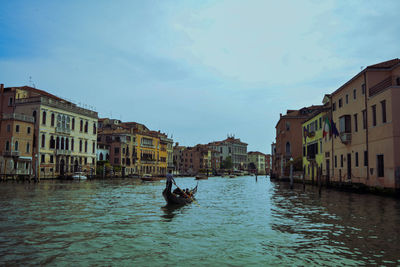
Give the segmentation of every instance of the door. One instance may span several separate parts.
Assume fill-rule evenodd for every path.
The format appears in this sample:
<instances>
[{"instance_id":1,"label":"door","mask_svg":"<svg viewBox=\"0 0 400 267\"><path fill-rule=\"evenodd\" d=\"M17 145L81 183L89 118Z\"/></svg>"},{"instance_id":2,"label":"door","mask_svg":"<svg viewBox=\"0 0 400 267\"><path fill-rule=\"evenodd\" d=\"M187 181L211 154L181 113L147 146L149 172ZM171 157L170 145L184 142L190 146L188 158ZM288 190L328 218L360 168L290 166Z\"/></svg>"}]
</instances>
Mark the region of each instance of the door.
<instances>
[{"instance_id":1,"label":"door","mask_svg":"<svg viewBox=\"0 0 400 267\"><path fill-rule=\"evenodd\" d=\"M350 179L351 179L351 154L349 154L351 153L347 154L347 178Z\"/></svg>"}]
</instances>

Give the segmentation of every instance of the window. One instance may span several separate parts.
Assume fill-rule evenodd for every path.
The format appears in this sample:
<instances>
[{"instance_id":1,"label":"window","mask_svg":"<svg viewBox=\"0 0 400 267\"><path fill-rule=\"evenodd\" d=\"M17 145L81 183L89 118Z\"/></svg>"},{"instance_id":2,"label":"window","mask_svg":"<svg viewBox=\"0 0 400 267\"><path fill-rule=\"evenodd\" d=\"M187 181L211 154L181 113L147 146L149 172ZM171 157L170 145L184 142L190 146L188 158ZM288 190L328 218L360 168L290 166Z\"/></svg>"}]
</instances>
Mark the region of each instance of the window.
<instances>
[{"instance_id":1,"label":"window","mask_svg":"<svg viewBox=\"0 0 400 267\"><path fill-rule=\"evenodd\" d=\"M382 101L381 101L382 117L382 123L386 123L387 122L386 115L386 101L384 100Z\"/></svg>"},{"instance_id":2,"label":"window","mask_svg":"<svg viewBox=\"0 0 400 267\"><path fill-rule=\"evenodd\" d=\"M75 118L72 118L72 127L71 125L73 131L75 128Z\"/></svg>"},{"instance_id":3,"label":"window","mask_svg":"<svg viewBox=\"0 0 400 267\"><path fill-rule=\"evenodd\" d=\"M42 124L45 125L46 123L46 113L47 112L43 111L42 116Z\"/></svg>"},{"instance_id":4,"label":"window","mask_svg":"<svg viewBox=\"0 0 400 267\"><path fill-rule=\"evenodd\" d=\"M49 145L50 149L54 149L55 147L55 141L53 136L51 136L50 139L50 147Z\"/></svg>"},{"instance_id":5,"label":"window","mask_svg":"<svg viewBox=\"0 0 400 267\"><path fill-rule=\"evenodd\" d=\"M117 154L119 154L120 148L119 147L115 147L114 149L114 153Z\"/></svg>"},{"instance_id":6,"label":"window","mask_svg":"<svg viewBox=\"0 0 400 267\"><path fill-rule=\"evenodd\" d=\"M341 163L340 161L340 166L343 167L343 155L341 155L340 159Z\"/></svg>"},{"instance_id":7,"label":"window","mask_svg":"<svg viewBox=\"0 0 400 267\"><path fill-rule=\"evenodd\" d=\"M375 126L376 126L376 105L374 105L370 108L372 108L372 125Z\"/></svg>"},{"instance_id":8,"label":"window","mask_svg":"<svg viewBox=\"0 0 400 267\"><path fill-rule=\"evenodd\" d=\"M83 130L83 120L80 120L80 132L84 131Z\"/></svg>"},{"instance_id":9,"label":"window","mask_svg":"<svg viewBox=\"0 0 400 267\"><path fill-rule=\"evenodd\" d=\"M33 111L32 116L34 117L34 121L36 124L36 111Z\"/></svg>"},{"instance_id":10,"label":"window","mask_svg":"<svg viewBox=\"0 0 400 267\"><path fill-rule=\"evenodd\" d=\"M65 146L63 145L65 145L64 141L64 137L61 137L61 149L64 150Z\"/></svg>"},{"instance_id":11,"label":"window","mask_svg":"<svg viewBox=\"0 0 400 267\"><path fill-rule=\"evenodd\" d=\"M337 157L335 154L334 161L335 169L337 166Z\"/></svg>"},{"instance_id":12,"label":"window","mask_svg":"<svg viewBox=\"0 0 400 267\"><path fill-rule=\"evenodd\" d=\"M56 139L56 149L60 149L60 139L58 136Z\"/></svg>"},{"instance_id":13,"label":"window","mask_svg":"<svg viewBox=\"0 0 400 267\"><path fill-rule=\"evenodd\" d=\"M68 150L69 150L69 138L66 138L65 145L65 149Z\"/></svg>"},{"instance_id":14,"label":"window","mask_svg":"<svg viewBox=\"0 0 400 267\"><path fill-rule=\"evenodd\" d=\"M74 151L74 140L72 137L71 142L71 151Z\"/></svg>"},{"instance_id":15,"label":"window","mask_svg":"<svg viewBox=\"0 0 400 267\"><path fill-rule=\"evenodd\" d=\"M53 112L51 115L51 126L54 126L55 118L55 116Z\"/></svg>"},{"instance_id":16,"label":"window","mask_svg":"<svg viewBox=\"0 0 400 267\"><path fill-rule=\"evenodd\" d=\"M17 151L19 150L19 145L18 141L15 141L15 145L14 150Z\"/></svg>"},{"instance_id":17,"label":"window","mask_svg":"<svg viewBox=\"0 0 400 267\"><path fill-rule=\"evenodd\" d=\"M358 151L357 153L356 151L355 156L355 166L358 167L359 165Z\"/></svg>"},{"instance_id":18,"label":"window","mask_svg":"<svg viewBox=\"0 0 400 267\"><path fill-rule=\"evenodd\" d=\"M332 106L333 111L337 110L336 109L336 102L334 102Z\"/></svg>"},{"instance_id":19,"label":"window","mask_svg":"<svg viewBox=\"0 0 400 267\"><path fill-rule=\"evenodd\" d=\"M10 145L9 141L6 141L5 148L6 151L9 151L10 149Z\"/></svg>"},{"instance_id":20,"label":"window","mask_svg":"<svg viewBox=\"0 0 400 267\"><path fill-rule=\"evenodd\" d=\"M80 140L79 143L79 151L82 152L82 140Z\"/></svg>"},{"instance_id":21,"label":"window","mask_svg":"<svg viewBox=\"0 0 400 267\"><path fill-rule=\"evenodd\" d=\"M85 127L85 131L83 132L88 133L88 123L86 120Z\"/></svg>"},{"instance_id":22,"label":"window","mask_svg":"<svg viewBox=\"0 0 400 267\"><path fill-rule=\"evenodd\" d=\"M42 134L42 138L41 147L44 148L45 146L45 134Z\"/></svg>"},{"instance_id":23,"label":"window","mask_svg":"<svg viewBox=\"0 0 400 267\"><path fill-rule=\"evenodd\" d=\"M96 123L94 123L93 126L93 134L96 134L97 130L96 132ZM128 141L129 141L129 140L128 139Z\"/></svg>"},{"instance_id":24,"label":"window","mask_svg":"<svg viewBox=\"0 0 400 267\"><path fill-rule=\"evenodd\" d=\"M93 140L92 147L92 153L95 153L95 143Z\"/></svg>"},{"instance_id":25,"label":"window","mask_svg":"<svg viewBox=\"0 0 400 267\"><path fill-rule=\"evenodd\" d=\"M353 98L355 101L356 97L356 89L354 89L353 92Z\"/></svg>"},{"instance_id":26,"label":"window","mask_svg":"<svg viewBox=\"0 0 400 267\"><path fill-rule=\"evenodd\" d=\"M377 173L378 177L384 177L384 155L377 155Z\"/></svg>"},{"instance_id":27,"label":"window","mask_svg":"<svg viewBox=\"0 0 400 267\"><path fill-rule=\"evenodd\" d=\"M85 153L87 153L88 146L88 142L86 140L85 142Z\"/></svg>"},{"instance_id":28,"label":"window","mask_svg":"<svg viewBox=\"0 0 400 267\"><path fill-rule=\"evenodd\" d=\"M29 127L27 127L27 134L30 134L31 130L31 128Z\"/></svg>"},{"instance_id":29,"label":"window","mask_svg":"<svg viewBox=\"0 0 400 267\"><path fill-rule=\"evenodd\" d=\"M290 122L286 122L286 131L289 131L290 129Z\"/></svg>"},{"instance_id":30,"label":"window","mask_svg":"<svg viewBox=\"0 0 400 267\"><path fill-rule=\"evenodd\" d=\"M358 115L356 114L354 114L354 128L355 132L358 132Z\"/></svg>"},{"instance_id":31,"label":"window","mask_svg":"<svg viewBox=\"0 0 400 267\"><path fill-rule=\"evenodd\" d=\"M29 141L26 145L26 153L29 153L30 151L30 146Z\"/></svg>"},{"instance_id":32,"label":"window","mask_svg":"<svg viewBox=\"0 0 400 267\"><path fill-rule=\"evenodd\" d=\"M322 118L319 118L319 129L323 128L322 127Z\"/></svg>"},{"instance_id":33,"label":"window","mask_svg":"<svg viewBox=\"0 0 400 267\"><path fill-rule=\"evenodd\" d=\"M320 141L320 153L322 153L322 141Z\"/></svg>"},{"instance_id":34,"label":"window","mask_svg":"<svg viewBox=\"0 0 400 267\"><path fill-rule=\"evenodd\" d=\"M366 85L364 84L362 84L362 95L365 95L366 87Z\"/></svg>"},{"instance_id":35,"label":"window","mask_svg":"<svg viewBox=\"0 0 400 267\"><path fill-rule=\"evenodd\" d=\"M363 121L363 129L366 129L367 121L366 116L367 118L366 114L366 110L364 110L362 111Z\"/></svg>"},{"instance_id":36,"label":"window","mask_svg":"<svg viewBox=\"0 0 400 267\"><path fill-rule=\"evenodd\" d=\"M20 126L18 125L16 125L16 132L18 133L20 130Z\"/></svg>"},{"instance_id":37,"label":"window","mask_svg":"<svg viewBox=\"0 0 400 267\"><path fill-rule=\"evenodd\" d=\"M286 153L289 154L290 154L291 151L290 142L287 142L286 145Z\"/></svg>"},{"instance_id":38,"label":"window","mask_svg":"<svg viewBox=\"0 0 400 267\"><path fill-rule=\"evenodd\" d=\"M50 163L54 163L54 159L53 155L50 155Z\"/></svg>"},{"instance_id":39,"label":"window","mask_svg":"<svg viewBox=\"0 0 400 267\"><path fill-rule=\"evenodd\" d=\"M339 101L339 108L341 108L343 104L342 103L342 98L340 98Z\"/></svg>"},{"instance_id":40,"label":"window","mask_svg":"<svg viewBox=\"0 0 400 267\"><path fill-rule=\"evenodd\" d=\"M349 98L347 93L345 97L346 103L347 105L348 103L348 98Z\"/></svg>"},{"instance_id":41,"label":"window","mask_svg":"<svg viewBox=\"0 0 400 267\"><path fill-rule=\"evenodd\" d=\"M41 163L45 163L45 156L43 153L41 156Z\"/></svg>"},{"instance_id":42,"label":"window","mask_svg":"<svg viewBox=\"0 0 400 267\"><path fill-rule=\"evenodd\" d=\"M10 96L8 105L11 106L12 106L13 102L13 98L11 97Z\"/></svg>"},{"instance_id":43,"label":"window","mask_svg":"<svg viewBox=\"0 0 400 267\"><path fill-rule=\"evenodd\" d=\"M307 156L306 155L306 148L307 147L303 146L303 157Z\"/></svg>"},{"instance_id":44,"label":"window","mask_svg":"<svg viewBox=\"0 0 400 267\"><path fill-rule=\"evenodd\" d=\"M364 151L364 166L368 166L368 155L367 151Z\"/></svg>"},{"instance_id":45,"label":"window","mask_svg":"<svg viewBox=\"0 0 400 267\"><path fill-rule=\"evenodd\" d=\"M340 130L339 128L340 133L351 133L351 119L350 115L345 115L339 118L339 122Z\"/></svg>"},{"instance_id":46,"label":"window","mask_svg":"<svg viewBox=\"0 0 400 267\"><path fill-rule=\"evenodd\" d=\"M7 132L10 132L11 130L11 125L8 124L7 127Z\"/></svg>"}]
</instances>

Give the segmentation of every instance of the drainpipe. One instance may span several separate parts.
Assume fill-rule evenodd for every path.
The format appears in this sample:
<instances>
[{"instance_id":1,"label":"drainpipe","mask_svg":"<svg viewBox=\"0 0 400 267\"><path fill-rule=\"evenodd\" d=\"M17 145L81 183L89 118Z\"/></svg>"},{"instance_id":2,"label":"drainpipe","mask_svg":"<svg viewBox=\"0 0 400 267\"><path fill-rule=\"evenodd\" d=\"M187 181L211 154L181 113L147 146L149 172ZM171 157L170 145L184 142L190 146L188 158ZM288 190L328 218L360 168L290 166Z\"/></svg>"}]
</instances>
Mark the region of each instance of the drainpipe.
<instances>
[{"instance_id":1,"label":"drainpipe","mask_svg":"<svg viewBox=\"0 0 400 267\"><path fill-rule=\"evenodd\" d=\"M364 76L365 94L365 104L366 122L366 147L367 165L367 180L369 180L369 175L370 177L369 170L370 170L369 165L369 150L368 133L368 114L367 99L367 95L368 91L367 88L366 71L364 71Z\"/></svg>"}]
</instances>

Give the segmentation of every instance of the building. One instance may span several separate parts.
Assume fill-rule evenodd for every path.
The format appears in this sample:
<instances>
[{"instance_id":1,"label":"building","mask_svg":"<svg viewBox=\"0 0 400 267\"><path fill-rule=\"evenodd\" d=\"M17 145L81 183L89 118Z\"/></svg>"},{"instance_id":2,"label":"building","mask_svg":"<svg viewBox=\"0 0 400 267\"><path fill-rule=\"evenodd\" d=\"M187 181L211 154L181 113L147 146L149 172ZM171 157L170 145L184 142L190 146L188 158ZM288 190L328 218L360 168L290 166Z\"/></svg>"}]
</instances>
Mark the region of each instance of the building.
<instances>
[{"instance_id":1,"label":"building","mask_svg":"<svg viewBox=\"0 0 400 267\"><path fill-rule=\"evenodd\" d=\"M34 117L13 112L14 108L10 109L5 108L9 103L11 108L14 103L8 102L10 98L3 98L4 91L4 87L2 83L0 87L2 99L1 98L0 107L0 175L2 179L11 178L26 178L30 179L33 175L33 168L32 163L33 149Z\"/></svg>"},{"instance_id":2,"label":"building","mask_svg":"<svg viewBox=\"0 0 400 267\"><path fill-rule=\"evenodd\" d=\"M184 146L179 146L179 145L178 141L173 148L173 158L174 170L174 174L180 175L181 174L184 167L183 151L187 148Z\"/></svg>"},{"instance_id":3,"label":"building","mask_svg":"<svg viewBox=\"0 0 400 267\"><path fill-rule=\"evenodd\" d=\"M289 170L286 165L290 159L297 160L302 158L302 123L306 120L311 117L323 107L321 106L312 106L308 107L305 107L299 110L287 110L286 116L281 114L276 126L276 140L274 145L272 167L273 175L278 177L289 176Z\"/></svg>"},{"instance_id":4,"label":"building","mask_svg":"<svg viewBox=\"0 0 400 267\"><path fill-rule=\"evenodd\" d=\"M303 133L302 142L303 155L302 159L303 173L305 179L313 182L316 181L318 171L322 174L322 163L324 159L323 144L323 126L326 122L327 117L327 113L323 108L315 113L313 117L311 117L302 124Z\"/></svg>"},{"instance_id":5,"label":"building","mask_svg":"<svg viewBox=\"0 0 400 267\"><path fill-rule=\"evenodd\" d=\"M266 164L265 166L266 160L266 155L262 153L257 151L255 152L251 151L253 152L248 152L248 164L247 164L249 172L253 172L261 175L266 174Z\"/></svg>"},{"instance_id":6,"label":"building","mask_svg":"<svg viewBox=\"0 0 400 267\"><path fill-rule=\"evenodd\" d=\"M211 149L216 151L220 153L220 162L226 160L226 158L230 157L232 161L234 170L247 170L247 145L249 144L243 142L239 139L235 138L232 136L228 136L228 138L222 141L218 141L209 143L208 145Z\"/></svg>"},{"instance_id":7,"label":"building","mask_svg":"<svg viewBox=\"0 0 400 267\"><path fill-rule=\"evenodd\" d=\"M336 90L330 95L332 120L338 127L339 133L331 138L331 149L326 151L330 153L326 160L324 172L331 181L338 182L361 183L372 187L396 189L400 189L400 115L400 106L395 104L400 103L400 59L394 59L388 61L369 66L360 72Z\"/></svg>"},{"instance_id":8,"label":"building","mask_svg":"<svg viewBox=\"0 0 400 267\"><path fill-rule=\"evenodd\" d=\"M97 112L77 106L77 105L46 92L38 89L26 86L4 88L1 97L7 99L8 104L4 111L6 113L15 113L29 117L33 117L34 125L33 131L32 158L33 173L39 178L50 178L68 175L78 171L84 171L88 174L93 173L96 167L96 149L97 121L98 119Z\"/></svg>"},{"instance_id":9,"label":"building","mask_svg":"<svg viewBox=\"0 0 400 267\"><path fill-rule=\"evenodd\" d=\"M181 150L181 152L179 156L180 160L179 165L179 169L178 170L180 174L187 175L196 175L200 173L206 174L210 174L212 170L212 150L206 145L199 144L193 147L187 147Z\"/></svg>"},{"instance_id":10,"label":"building","mask_svg":"<svg viewBox=\"0 0 400 267\"><path fill-rule=\"evenodd\" d=\"M271 166L272 158L271 154L266 154L265 157L265 170L267 175L270 175L271 173Z\"/></svg>"}]
</instances>

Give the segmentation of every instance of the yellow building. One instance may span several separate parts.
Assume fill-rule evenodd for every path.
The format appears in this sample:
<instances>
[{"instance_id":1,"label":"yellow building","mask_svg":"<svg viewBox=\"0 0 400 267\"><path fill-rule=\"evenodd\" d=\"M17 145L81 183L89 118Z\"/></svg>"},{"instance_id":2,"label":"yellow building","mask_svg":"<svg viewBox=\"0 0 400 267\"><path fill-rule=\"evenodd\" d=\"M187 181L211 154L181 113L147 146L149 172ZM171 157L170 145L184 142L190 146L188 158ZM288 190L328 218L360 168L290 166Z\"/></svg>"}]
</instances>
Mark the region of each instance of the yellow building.
<instances>
[{"instance_id":1,"label":"yellow building","mask_svg":"<svg viewBox=\"0 0 400 267\"><path fill-rule=\"evenodd\" d=\"M302 124L303 134L302 142L303 144L303 172L305 179L313 182L316 181L318 168L322 169L323 155L323 149L322 145L323 135L323 130L326 116L326 112L324 111L318 113L313 117L309 119Z\"/></svg>"}]
</instances>

